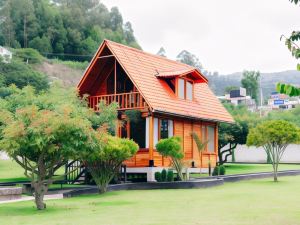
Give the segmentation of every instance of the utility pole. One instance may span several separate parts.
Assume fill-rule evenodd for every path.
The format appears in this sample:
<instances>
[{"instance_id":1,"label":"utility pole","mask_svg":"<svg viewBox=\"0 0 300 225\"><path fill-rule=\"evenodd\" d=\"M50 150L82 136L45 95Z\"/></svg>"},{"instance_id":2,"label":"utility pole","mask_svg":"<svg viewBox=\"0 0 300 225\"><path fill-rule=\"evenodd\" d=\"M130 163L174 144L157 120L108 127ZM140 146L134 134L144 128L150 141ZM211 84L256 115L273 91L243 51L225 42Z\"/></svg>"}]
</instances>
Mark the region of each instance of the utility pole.
<instances>
[{"instance_id":1,"label":"utility pole","mask_svg":"<svg viewBox=\"0 0 300 225\"><path fill-rule=\"evenodd\" d=\"M260 89L260 117L262 117L262 112L263 98L262 86L262 82L261 73L259 77Z\"/></svg>"}]
</instances>

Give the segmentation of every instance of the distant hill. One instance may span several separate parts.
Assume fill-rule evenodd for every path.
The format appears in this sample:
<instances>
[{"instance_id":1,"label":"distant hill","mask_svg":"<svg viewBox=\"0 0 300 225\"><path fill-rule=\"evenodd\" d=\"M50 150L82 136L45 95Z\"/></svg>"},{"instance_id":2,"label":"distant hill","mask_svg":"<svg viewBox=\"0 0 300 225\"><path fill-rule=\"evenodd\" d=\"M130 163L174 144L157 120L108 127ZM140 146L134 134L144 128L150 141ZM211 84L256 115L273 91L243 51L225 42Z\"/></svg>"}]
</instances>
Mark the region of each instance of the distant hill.
<instances>
[{"instance_id":1,"label":"distant hill","mask_svg":"<svg viewBox=\"0 0 300 225\"><path fill-rule=\"evenodd\" d=\"M262 79L262 86L264 99L268 97L272 91L275 91L275 87L277 82L292 83L290 84L300 85L300 72L298 71L293 70L290 70L286 71L270 73L261 73ZM216 95L224 95L225 88L228 86L241 86L242 72L236 72L238 73L234 73L226 75L206 75L209 81L210 86Z\"/></svg>"}]
</instances>

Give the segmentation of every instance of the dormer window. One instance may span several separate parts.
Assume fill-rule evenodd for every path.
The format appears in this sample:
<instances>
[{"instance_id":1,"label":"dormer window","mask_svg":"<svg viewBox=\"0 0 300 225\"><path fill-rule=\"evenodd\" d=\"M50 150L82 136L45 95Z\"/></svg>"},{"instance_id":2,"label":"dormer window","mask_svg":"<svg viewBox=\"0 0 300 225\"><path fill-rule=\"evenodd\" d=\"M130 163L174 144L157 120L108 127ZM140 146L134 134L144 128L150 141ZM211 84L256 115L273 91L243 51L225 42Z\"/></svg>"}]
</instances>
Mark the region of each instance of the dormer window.
<instances>
[{"instance_id":1,"label":"dormer window","mask_svg":"<svg viewBox=\"0 0 300 225\"><path fill-rule=\"evenodd\" d=\"M178 89L177 91L178 97L182 99L193 100L193 81L187 79L181 78L179 78L178 81Z\"/></svg>"}]
</instances>

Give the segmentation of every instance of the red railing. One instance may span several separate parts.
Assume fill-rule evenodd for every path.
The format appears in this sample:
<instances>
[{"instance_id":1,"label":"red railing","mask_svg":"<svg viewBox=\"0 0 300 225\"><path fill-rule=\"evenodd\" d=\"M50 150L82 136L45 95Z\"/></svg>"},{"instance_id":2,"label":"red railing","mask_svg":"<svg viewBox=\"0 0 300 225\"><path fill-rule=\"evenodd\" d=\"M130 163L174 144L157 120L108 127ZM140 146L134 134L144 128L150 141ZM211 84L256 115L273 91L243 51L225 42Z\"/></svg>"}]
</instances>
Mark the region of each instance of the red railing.
<instances>
[{"instance_id":1,"label":"red railing","mask_svg":"<svg viewBox=\"0 0 300 225\"><path fill-rule=\"evenodd\" d=\"M132 92L128 93L123 93L106 95L90 96L89 97L89 106L95 110L95 111L99 111L99 107L98 105L100 101L103 101L108 105L114 102L118 103L119 107L119 110L132 109L141 109L147 107L147 105L143 98L139 92Z\"/></svg>"}]
</instances>

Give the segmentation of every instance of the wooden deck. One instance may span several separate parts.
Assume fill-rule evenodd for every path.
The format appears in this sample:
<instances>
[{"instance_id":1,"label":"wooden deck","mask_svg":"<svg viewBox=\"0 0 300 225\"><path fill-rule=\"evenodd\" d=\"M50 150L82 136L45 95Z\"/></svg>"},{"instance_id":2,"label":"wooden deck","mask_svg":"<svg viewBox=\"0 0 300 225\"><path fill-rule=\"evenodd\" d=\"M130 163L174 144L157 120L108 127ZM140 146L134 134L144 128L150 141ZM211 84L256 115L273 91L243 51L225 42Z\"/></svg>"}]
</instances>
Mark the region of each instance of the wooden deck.
<instances>
[{"instance_id":1,"label":"wooden deck","mask_svg":"<svg viewBox=\"0 0 300 225\"><path fill-rule=\"evenodd\" d=\"M105 95L89 96L88 98L89 106L95 110L95 111L99 111L99 107L98 105L102 100L106 104L108 105L114 102L118 103L119 107L118 110L137 109L143 109L148 107L147 104L142 96L139 92L132 92L128 93L122 93Z\"/></svg>"}]
</instances>

